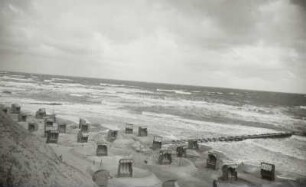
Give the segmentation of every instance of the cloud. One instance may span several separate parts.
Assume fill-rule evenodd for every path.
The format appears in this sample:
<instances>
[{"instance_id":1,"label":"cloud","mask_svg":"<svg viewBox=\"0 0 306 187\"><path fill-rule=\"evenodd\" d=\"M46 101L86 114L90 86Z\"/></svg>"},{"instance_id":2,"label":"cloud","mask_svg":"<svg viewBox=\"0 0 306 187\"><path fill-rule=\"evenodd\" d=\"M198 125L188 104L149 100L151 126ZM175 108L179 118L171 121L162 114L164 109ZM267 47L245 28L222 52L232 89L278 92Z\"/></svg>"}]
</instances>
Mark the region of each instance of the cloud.
<instances>
[{"instance_id":1,"label":"cloud","mask_svg":"<svg viewBox=\"0 0 306 187\"><path fill-rule=\"evenodd\" d=\"M11 0L2 0L0 4L0 68L4 70L14 70L41 73L57 74L158 82L253 89L292 92L306 92L306 67L305 63L306 37L305 4L298 0L237 0L233 1L225 0L192 0L188 1L182 0L134 0L130 1L114 0L110 1L102 0L91 0L87 1L75 0L27 0L23 1Z\"/></svg>"}]
</instances>

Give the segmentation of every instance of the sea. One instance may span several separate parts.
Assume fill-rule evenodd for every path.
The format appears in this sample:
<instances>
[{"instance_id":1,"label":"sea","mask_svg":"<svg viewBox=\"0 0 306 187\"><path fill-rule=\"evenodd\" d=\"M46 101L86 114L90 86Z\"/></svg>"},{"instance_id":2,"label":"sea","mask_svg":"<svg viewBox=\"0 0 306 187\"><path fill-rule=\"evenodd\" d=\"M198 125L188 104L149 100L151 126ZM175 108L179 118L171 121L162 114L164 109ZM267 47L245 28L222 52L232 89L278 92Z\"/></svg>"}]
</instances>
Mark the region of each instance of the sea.
<instances>
[{"instance_id":1,"label":"sea","mask_svg":"<svg viewBox=\"0 0 306 187\"><path fill-rule=\"evenodd\" d=\"M283 131L306 132L306 94L302 94L256 91L222 88L139 82L91 78L9 72L0 72L0 103L8 106L13 103L19 103L23 109L33 114L39 108L46 108L48 113L54 113L58 116L78 123L79 118L86 118L92 123L101 125L105 127L123 129L126 123L131 123L137 126L146 126L151 134L157 134L168 140L176 140L190 138L205 138L238 135L247 135ZM223 153L237 162L256 165L262 161L270 162L276 164L278 175L287 178L301 178L306 177L306 137L293 135L291 138L247 140L239 142L223 142L205 143L212 149Z\"/></svg>"}]
</instances>

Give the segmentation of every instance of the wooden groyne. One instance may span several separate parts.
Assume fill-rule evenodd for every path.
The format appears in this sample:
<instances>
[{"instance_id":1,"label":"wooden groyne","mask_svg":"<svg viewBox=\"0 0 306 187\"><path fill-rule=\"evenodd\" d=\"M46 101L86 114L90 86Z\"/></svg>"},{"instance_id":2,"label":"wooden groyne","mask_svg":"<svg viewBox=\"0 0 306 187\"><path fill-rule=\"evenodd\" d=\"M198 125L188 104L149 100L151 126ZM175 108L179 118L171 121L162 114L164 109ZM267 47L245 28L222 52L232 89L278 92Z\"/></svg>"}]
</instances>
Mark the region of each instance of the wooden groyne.
<instances>
[{"instance_id":1,"label":"wooden groyne","mask_svg":"<svg viewBox=\"0 0 306 187\"><path fill-rule=\"evenodd\" d=\"M207 138L194 139L192 140L197 140L198 143L218 142L228 142L237 141L241 141L249 139L257 139L276 138L283 138L290 137L295 133L291 132L280 132L276 133L271 133L259 134L249 135L231 136L226 136ZM177 144L184 143L188 142L188 139L184 139L182 140L178 140L166 141L162 143L164 144Z\"/></svg>"}]
</instances>

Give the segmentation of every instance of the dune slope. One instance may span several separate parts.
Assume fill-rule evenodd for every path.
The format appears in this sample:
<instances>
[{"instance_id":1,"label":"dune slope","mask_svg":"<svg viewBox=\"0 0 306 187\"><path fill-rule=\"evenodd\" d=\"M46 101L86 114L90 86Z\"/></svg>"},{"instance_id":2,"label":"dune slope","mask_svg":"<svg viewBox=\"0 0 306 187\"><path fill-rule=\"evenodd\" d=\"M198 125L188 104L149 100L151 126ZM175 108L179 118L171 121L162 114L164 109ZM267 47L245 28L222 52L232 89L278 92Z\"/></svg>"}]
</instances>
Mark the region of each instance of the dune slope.
<instances>
[{"instance_id":1,"label":"dune slope","mask_svg":"<svg viewBox=\"0 0 306 187\"><path fill-rule=\"evenodd\" d=\"M58 187L63 186L95 186L91 179L85 174L69 165L68 165L61 161L52 149L52 148L45 144L43 139L29 133L15 122L10 119L7 115L0 111L0 186L42 186L54 186Z\"/></svg>"}]
</instances>

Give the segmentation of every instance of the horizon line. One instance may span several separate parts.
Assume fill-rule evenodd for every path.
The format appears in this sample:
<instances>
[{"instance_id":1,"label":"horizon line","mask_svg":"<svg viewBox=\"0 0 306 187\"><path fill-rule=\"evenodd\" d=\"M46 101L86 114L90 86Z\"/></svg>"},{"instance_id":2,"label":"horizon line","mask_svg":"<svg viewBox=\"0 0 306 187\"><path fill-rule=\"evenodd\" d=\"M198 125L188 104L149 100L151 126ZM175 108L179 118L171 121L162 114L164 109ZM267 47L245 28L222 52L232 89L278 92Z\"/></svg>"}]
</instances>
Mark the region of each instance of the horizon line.
<instances>
[{"instance_id":1,"label":"horizon line","mask_svg":"<svg viewBox=\"0 0 306 187\"><path fill-rule=\"evenodd\" d=\"M249 89L238 88L228 87L207 86L202 85L184 84L161 82L150 82L146 81L130 80L116 79L110 78L94 77L90 77L70 75L54 74L43 73L25 72L20 71L4 70L0 70L0 72L20 73L31 74L39 75L58 76L68 77L81 78L97 79L106 80L122 81L129 82L136 82L141 83L158 84L168 85L185 86L196 87L211 88L220 89L239 90L245 91L260 92L278 93L285 94L292 94L305 95L306 93L300 92L301 93L296 92L292 92L276 91L263 90Z\"/></svg>"}]
</instances>

